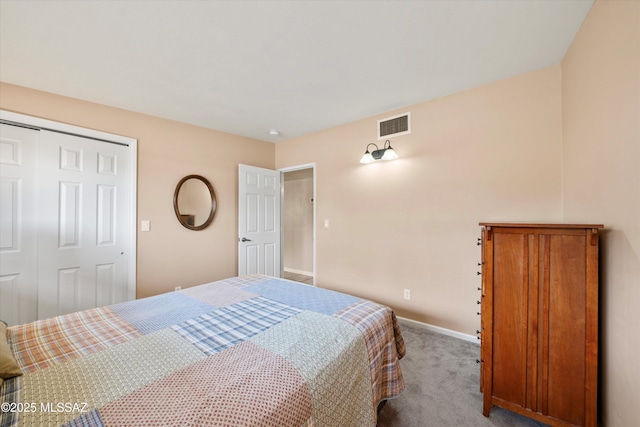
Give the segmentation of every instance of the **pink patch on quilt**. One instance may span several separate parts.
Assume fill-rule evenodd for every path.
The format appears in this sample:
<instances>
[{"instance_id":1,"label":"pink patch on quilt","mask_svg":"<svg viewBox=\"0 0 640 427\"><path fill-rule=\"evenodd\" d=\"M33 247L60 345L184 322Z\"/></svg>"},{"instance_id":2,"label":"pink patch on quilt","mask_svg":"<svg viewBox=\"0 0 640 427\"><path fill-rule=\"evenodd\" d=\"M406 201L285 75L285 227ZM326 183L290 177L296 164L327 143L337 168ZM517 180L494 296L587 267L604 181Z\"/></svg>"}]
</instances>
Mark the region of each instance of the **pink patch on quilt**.
<instances>
[{"instance_id":1,"label":"pink patch on quilt","mask_svg":"<svg viewBox=\"0 0 640 427\"><path fill-rule=\"evenodd\" d=\"M301 426L310 419L312 411L311 396L304 380L294 366L284 358L249 341L244 342L204 359L100 408L99 412L105 425L191 425L272 427Z\"/></svg>"}]
</instances>

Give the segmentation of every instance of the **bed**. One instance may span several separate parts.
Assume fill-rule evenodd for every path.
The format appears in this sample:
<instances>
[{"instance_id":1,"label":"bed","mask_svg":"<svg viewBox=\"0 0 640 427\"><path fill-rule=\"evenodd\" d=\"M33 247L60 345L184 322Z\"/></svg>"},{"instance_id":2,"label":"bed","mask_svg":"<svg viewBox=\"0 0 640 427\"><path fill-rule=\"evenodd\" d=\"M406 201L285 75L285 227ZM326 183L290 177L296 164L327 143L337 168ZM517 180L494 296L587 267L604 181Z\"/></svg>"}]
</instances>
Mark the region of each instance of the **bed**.
<instances>
[{"instance_id":1,"label":"bed","mask_svg":"<svg viewBox=\"0 0 640 427\"><path fill-rule=\"evenodd\" d=\"M406 352L396 317L390 308L361 298L269 276L255 275L227 279L152 297L79 312L27 324L6 328L6 344L23 374L3 381L0 391L0 426L49 425L88 426L134 425L291 426L376 426L378 404L400 394L405 387L399 362Z\"/></svg>"}]
</instances>

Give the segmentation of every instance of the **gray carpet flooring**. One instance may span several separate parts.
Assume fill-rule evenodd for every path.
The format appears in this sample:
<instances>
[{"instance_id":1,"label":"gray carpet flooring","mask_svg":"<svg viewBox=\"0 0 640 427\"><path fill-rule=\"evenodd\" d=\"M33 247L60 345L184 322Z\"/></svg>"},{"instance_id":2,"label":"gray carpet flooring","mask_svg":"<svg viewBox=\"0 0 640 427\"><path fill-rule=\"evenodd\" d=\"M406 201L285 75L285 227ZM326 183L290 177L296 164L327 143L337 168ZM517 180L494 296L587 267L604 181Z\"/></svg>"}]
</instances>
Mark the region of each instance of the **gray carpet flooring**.
<instances>
[{"instance_id":1,"label":"gray carpet flooring","mask_svg":"<svg viewBox=\"0 0 640 427\"><path fill-rule=\"evenodd\" d=\"M540 427L545 425L501 408L493 407L489 418L482 416L482 395L479 391L479 367L475 360L479 358L479 345L467 341L433 332L416 323L400 320L400 326L407 348L407 354L401 361L405 384L405 390L400 396L387 402L380 412L378 418L378 427L483 427L488 426L511 427Z\"/></svg>"}]
</instances>

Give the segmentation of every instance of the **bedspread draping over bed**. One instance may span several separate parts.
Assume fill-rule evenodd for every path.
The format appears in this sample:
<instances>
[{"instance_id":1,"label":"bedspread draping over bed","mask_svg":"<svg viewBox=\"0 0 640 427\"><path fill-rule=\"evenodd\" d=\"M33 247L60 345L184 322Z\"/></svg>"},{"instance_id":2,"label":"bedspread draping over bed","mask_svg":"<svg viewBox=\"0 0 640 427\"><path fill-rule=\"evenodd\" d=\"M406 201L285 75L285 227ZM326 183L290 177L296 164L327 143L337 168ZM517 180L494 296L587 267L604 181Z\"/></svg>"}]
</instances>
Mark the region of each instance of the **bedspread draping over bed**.
<instances>
[{"instance_id":1,"label":"bedspread draping over bed","mask_svg":"<svg viewBox=\"0 0 640 427\"><path fill-rule=\"evenodd\" d=\"M5 381L2 391L3 410L0 414L1 426L28 425L127 425L324 426L376 426L376 407L381 400L397 396L405 388L398 360L404 356L405 348L395 315L388 307L349 295L266 276L248 276L228 279L153 297L85 311L9 328L7 334L13 352L25 375Z\"/></svg>"}]
</instances>

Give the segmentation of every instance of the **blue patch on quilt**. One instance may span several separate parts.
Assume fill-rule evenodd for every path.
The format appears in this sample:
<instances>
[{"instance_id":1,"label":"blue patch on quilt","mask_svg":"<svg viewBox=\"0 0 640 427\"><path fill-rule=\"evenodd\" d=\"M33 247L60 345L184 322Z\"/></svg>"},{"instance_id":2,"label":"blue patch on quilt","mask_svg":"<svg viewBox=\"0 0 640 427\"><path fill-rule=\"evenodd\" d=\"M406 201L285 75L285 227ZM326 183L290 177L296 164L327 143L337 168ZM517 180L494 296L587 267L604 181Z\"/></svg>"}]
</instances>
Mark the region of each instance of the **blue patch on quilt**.
<instances>
[{"instance_id":1,"label":"blue patch on quilt","mask_svg":"<svg viewBox=\"0 0 640 427\"><path fill-rule=\"evenodd\" d=\"M112 305L111 308L120 316L135 326L138 330L144 334L154 332L196 317L202 314L213 311L216 307L187 296L179 292L171 292L156 296Z\"/></svg>"},{"instance_id":2,"label":"blue patch on quilt","mask_svg":"<svg viewBox=\"0 0 640 427\"><path fill-rule=\"evenodd\" d=\"M245 287L245 291L251 292L276 301L302 309L328 315L331 315L344 308L362 299L353 296L329 290L298 283L276 279L272 279L268 281Z\"/></svg>"},{"instance_id":3,"label":"blue patch on quilt","mask_svg":"<svg viewBox=\"0 0 640 427\"><path fill-rule=\"evenodd\" d=\"M188 320L171 328L207 355L214 354L243 341L301 312L297 309L280 303L259 297L249 299L233 304L202 315L197 318Z\"/></svg>"}]
</instances>

